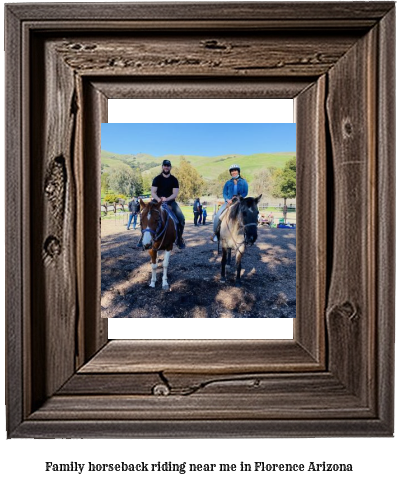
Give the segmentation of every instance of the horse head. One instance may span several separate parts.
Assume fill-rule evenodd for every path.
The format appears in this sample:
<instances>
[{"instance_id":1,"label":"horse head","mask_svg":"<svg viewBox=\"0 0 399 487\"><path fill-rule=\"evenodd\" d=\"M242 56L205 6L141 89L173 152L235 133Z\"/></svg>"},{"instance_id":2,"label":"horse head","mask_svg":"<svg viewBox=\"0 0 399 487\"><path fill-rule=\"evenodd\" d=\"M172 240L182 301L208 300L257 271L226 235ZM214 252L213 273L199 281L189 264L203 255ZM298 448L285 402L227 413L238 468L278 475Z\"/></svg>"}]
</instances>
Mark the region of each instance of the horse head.
<instances>
[{"instance_id":1,"label":"horse head","mask_svg":"<svg viewBox=\"0 0 399 487\"><path fill-rule=\"evenodd\" d=\"M257 239L258 213L259 215L258 207L258 203L263 195L259 195L257 198L247 197L244 199L241 198L238 204L239 206L239 212L242 224L244 228L244 236L246 245L253 245Z\"/></svg>"},{"instance_id":2,"label":"horse head","mask_svg":"<svg viewBox=\"0 0 399 487\"><path fill-rule=\"evenodd\" d=\"M141 230L143 235L143 239L142 241L144 249L148 249L152 247L154 241L160 233L162 227L162 223L161 208L162 202L152 201L146 204L142 199L140 199L141 217Z\"/></svg>"}]
</instances>

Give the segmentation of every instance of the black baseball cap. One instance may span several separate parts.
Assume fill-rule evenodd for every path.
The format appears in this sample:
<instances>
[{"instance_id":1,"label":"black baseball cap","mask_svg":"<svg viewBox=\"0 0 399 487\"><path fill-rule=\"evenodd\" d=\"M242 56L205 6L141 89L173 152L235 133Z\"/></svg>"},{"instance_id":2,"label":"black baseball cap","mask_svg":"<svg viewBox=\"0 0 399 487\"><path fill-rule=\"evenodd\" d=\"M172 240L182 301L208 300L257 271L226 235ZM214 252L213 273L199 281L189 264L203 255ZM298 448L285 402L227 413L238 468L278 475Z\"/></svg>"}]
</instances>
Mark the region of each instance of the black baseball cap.
<instances>
[{"instance_id":1,"label":"black baseball cap","mask_svg":"<svg viewBox=\"0 0 399 487\"><path fill-rule=\"evenodd\" d=\"M165 166L171 166L171 162L168 160L163 160L162 165Z\"/></svg>"}]
</instances>

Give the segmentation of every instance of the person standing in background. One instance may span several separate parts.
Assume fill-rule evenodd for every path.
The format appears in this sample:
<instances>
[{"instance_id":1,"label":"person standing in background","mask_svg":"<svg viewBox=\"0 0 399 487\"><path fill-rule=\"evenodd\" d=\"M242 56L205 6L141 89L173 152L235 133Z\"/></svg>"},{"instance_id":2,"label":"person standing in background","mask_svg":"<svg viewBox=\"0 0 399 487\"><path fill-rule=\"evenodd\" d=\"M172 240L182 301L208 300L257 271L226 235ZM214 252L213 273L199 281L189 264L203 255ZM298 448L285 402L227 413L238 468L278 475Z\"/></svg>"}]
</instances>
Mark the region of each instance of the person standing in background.
<instances>
[{"instance_id":1,"label":"person standing in background","mask_svg":"<svg viewBox=\"0 0 399 487\"><path fill-rule=\"evenodd\" d=\"M206 206L204 206L202 210L202 224L205 225L207 214Z\"/></svg>"},{"instance_id":2,"label":"person standing in background","mask_svg":"<svg viewBox=\"0 0 399 487\"><path fill-rule=\"evenodd\" d=\"M140 205L137 197L133 197L129 203L128 206L130 214L129 213L129 218L127 226L127 230L129 230L131 224L133 219L133 230L137 229L136 228L137 222L137 217L140 211Z\"/></svg>"},{"instance_id":3,"label":"person standing in background","mask_svg":"<svg viewBox=\"0 0 399 487\"><path fill-rule=\"evenodd\" d=\"M199 211L200 202L199 198L196 198L193 205L194 221L194 226L196 226L198 225Z\"/></svg>"},{"instance_id":4,"label":"person standing in background","mask_svg":"<svg viewBox=\"0 0 399 487\"><path fill-rule=\"evenodd\" d=\"M199 226L202 222L202 215L203 211L202 207L203 208L200 202L199 201L198 210L198 211L199 216L198 221Z\"/></svg>"}]
</instances>

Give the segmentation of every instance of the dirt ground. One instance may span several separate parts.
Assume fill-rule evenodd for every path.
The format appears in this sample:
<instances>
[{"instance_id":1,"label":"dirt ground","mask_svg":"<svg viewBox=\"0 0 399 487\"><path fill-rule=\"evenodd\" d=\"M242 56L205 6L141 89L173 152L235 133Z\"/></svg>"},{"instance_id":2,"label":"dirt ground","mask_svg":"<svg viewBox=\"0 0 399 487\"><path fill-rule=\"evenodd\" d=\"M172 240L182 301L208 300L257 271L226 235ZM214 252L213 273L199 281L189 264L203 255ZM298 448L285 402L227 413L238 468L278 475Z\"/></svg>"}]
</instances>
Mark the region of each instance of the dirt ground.
<instances>
[{"instance_id":1,"label":"dirt ground","mask_svg":"<svg viewBox=\"0 0 399 487\"><path fill-rule=\"evenodd\" d=\"M232 265L225 284L220 283L221 253L217 253L217 244L211 242L212 228L211 223L196 228L191 222L187 222L184 235L187 249L180 250L175 247L171 255L168 272L169 291L162 291L162 269L163 252L160 252L157 282L155 289L149 287L151 275L150 257L147 252L135 247L141 234L139 228L127 231L125 226L112 220L102 220L101 259L101 314L103 318L148 318L153 317L176 318L199 318L203 317L216 318L294 318L296 314L296 231L289 229L271 229L263 226L258 228L258 240L254 246L247 248L242 260L242 288L235 287L235 261L233 252Z\"/></svg>"}]
</instances>

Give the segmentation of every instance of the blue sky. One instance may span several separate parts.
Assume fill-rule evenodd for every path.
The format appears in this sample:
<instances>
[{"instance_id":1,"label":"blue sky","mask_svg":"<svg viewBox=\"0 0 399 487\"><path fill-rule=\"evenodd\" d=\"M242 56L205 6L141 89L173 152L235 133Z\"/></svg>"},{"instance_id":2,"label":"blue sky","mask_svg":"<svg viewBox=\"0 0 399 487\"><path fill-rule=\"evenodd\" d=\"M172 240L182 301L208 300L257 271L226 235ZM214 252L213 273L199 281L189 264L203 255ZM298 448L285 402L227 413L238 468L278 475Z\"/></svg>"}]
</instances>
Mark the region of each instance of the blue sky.
<instances>
[{"instance_id":1,"label":"blue sky","mask_svg":"<svg viewBox=\"0 0 399 487\"><path fill-rule=\"evenodd\" d=\"M296 124L290 123L263 124L237 123L213 123L159 124L147 123L143 124L129 123L108 123L102 124L101 143L102 150L122 154L148 153L154 156L160 156L168 154L184 155L214 156L228 154L241 154L245 155L257 153L292 152L296 151Z\"/></svg>"}]
</instances>

